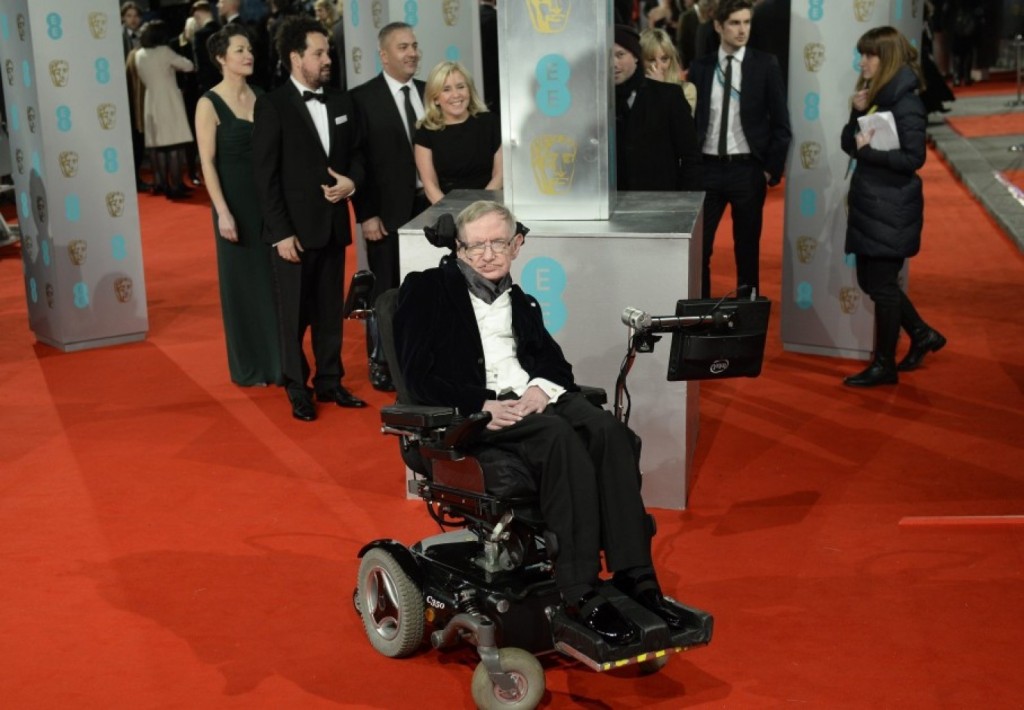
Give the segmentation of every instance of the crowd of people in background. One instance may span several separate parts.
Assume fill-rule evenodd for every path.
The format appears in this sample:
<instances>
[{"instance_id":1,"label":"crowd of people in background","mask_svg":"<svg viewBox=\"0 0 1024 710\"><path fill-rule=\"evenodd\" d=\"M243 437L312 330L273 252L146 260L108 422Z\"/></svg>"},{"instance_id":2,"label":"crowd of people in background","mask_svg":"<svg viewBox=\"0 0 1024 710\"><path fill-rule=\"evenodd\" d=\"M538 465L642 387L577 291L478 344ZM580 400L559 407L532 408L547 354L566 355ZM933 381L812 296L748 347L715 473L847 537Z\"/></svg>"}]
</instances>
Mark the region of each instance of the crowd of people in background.
<instances>
[{"instance_id":1,"label":"crowd of people in background","mask_svg":"<svg viewBox=\"0 0 1024 710\"><path fill-rule=\"evenodd\" d=\"M498 79L496 0L479 0L484 92L464 64L447 60L424 70L414 26L393 22L379 31L380 74L359 86L346 87L343 0L202 0L155 11L129 0L120 6L139 188L177 200L204 184L211 200L230 373L238 385L284 384L297 419L315 419L314 398L352 408L364 405L341 385L340 333L322 326L339 308L344 263L323 256L326 243L336 248L354 238L339 221L351 201L376 282L373 297L399 285L398 228L454 189L501 189L503 176ZM615 86L617 188L621 190L704 190L702 284L707 297L715 233L726 207L731 207L738 290L757 289L762 210L767 190L781 181L791 136L786 98L791 0L613 0L616 24L611 62ZM923 0L926 21L920 63L925 111L943 111L953 98L947 84L970 84L989 61L982 38L989 20L987 3L968 0ZM293 189L281 190L281 177L295 157L267 151L316 124L326 160L319 188L325 201L318 226L304 225ZM367 323L367 354L371 385L388 392L393 386L373 319ZM353 114L354 155L336 155L339 132L327 126L343 108ZM307 329L312 329L316 362L314 377L298 345ZM938 341L916 320L907 329L930 352ZM312 123L296 127L287 101L303 107ZM295 144L294 151L320 159L311 145ZM321 290L325 278L338 297L325 298Z\"/></svg>"}]
</instances>

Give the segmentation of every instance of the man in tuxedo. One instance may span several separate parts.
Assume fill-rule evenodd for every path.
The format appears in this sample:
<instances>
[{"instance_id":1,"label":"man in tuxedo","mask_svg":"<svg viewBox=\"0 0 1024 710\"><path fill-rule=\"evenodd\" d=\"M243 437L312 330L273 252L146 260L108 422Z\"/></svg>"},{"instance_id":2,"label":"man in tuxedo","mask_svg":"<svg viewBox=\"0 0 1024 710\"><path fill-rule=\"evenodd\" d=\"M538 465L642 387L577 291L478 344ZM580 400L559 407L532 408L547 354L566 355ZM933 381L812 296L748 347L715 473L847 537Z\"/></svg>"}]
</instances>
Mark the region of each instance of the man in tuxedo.
<instances>
[{"instance_id":1,"label":"man in tuxedo","mask_svg":"<svg viewBox=\"0 0 1024 710\"><path fill-rule=\"evenodd\" d=\"M194 56L196 65L198 94L201 96L222 80L222 76L218 66L210 55L207 46L210 37L222 28L219 22L213 19L212 5L206 0L199 0L191 5L191 15L195 20L197 28L194 35Z\"/></svg>"},{"instance_id":2,"label":"man in tuxedo","mask_svg":"<svg viewBox=\"0 0 1024 710\"><path fill-rule=\"evenodd\" d=\"M750 35L752 4L751 0L720 0L714 18L714 26L721 39L718 52L694 59L688 76L697 88L697 134L703 152L704 188L702 297L710 297L710 263L716 231L726 206L731 206L738 287L759 288L759 244L762 228L762 213L767 187L777 185L782 179L788 147L792 137L787 106L785 85L778 62L774 56L746 46Z\"/></svg>"},{"instance_id":3,"label":"man in tuxedo","mask_svg":"<svg viewBox=\"0 0 1024 710\"><path fill-rule=\"evenodd\" d=\"M290 62L290 80L274 91L259 97L254 108L253 157L257 190L264 216L264 238L275 250L273 258L281 332L282 370L294 417L310 422L317 413L307 386L310 370L302 348L305 331L310 327L316 367L312 385L317 400L345 407L365 407L365 403L341 386L342 306L345 248L351 241L348 200L365 179L353 106L347 94L324 89L330 77L329 45L325 28L310 17L298 16L285 20L277 37L280 56Z\"/></svg>"},{"instance_id":4,"label":"man in tuxedo","mask_svg":"<svg viewBox=\"0 0 1024 710\"><path fill-rule=\"evenodd\" d=\"M511 211L496 202L476 201L457 215L455 255L437 268L409 274L401 288L394 322L395 342L400 371L412 397L419 404L457 407L464 416L486 411L492 417L479 442L521 457L535 477L544 524L557 536L559 551L555 564L555 579L569 616L615 645L628 645L640 635L636 627L603 596L599 584L602 551L614 585L661 618L674 630L684 626L684 612L662 595L652 564L648 519L641 496L636 441L632 432L609 412L593 405L581 394L560 348L545 328L538 302L512 283L509 271L525 240Z\"/></svg>"},{"instance_id":5,"label":"man in tuxedo","mask_svg":"<svg viewBox=\"0 0 1024 710\"><path fill-rule=\"evenodd\" d=\"M382 70L379 75L352 90L351 95L356 108L365 142L367 184L355 201L365 243L369 268L375 274L375 288L372 298L399 285L399 228L429 206L417 176L412 145L416 122L423 116L424 82L413 78L419 67L420 53L417 40L411 26L402 22L394 22L383 27L377 36ZM367 325L370 382L375 388L386 391L394 389L379 344L376 321L372 319Z\"/></svg>"},{"instance_id":6,"label":"man in tuxedo","mask_svg":"<svg viewBox=\"0 0 1024 710\"><path fill-rule=\"evenodd\" d=\"M616 119L616 170L618 190L650 190L657 191L700 190L700 154L690 107L678 85L645 77L638 32L630 26L616 25L614 34L613 57L613 77L615 85Z\"/></svg>"}]
</instances>

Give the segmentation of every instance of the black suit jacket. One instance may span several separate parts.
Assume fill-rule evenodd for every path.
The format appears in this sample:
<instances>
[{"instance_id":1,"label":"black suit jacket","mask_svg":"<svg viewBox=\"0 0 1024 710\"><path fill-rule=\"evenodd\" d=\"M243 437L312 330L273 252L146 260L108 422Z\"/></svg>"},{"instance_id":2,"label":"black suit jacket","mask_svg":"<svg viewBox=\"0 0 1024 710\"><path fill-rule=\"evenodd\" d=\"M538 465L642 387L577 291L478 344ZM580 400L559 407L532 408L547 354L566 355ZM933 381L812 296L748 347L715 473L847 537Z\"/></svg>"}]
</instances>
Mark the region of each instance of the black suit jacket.
<instances>
[{"instance_id":1,"label":"black suit jacket","mask_svg":"<svg viewBox=\"0 0 1024 710\"><path fill-rule=\"evenodd\" d=\"M619 190L648 190L665 191L701 189L700 168L700 150L689 105L680 86L645 78L640 83L633 103L622 126L624 135L617 136L617 186Z\"/></svg>"},{"instance_id":2,"label":"black suit jacket","mask_svg":"<svg viewBox=\"0 0 1024 710\"><path fill-rule=\"evenodd\" d=\"M390 234L411 219L416 191L416 171L413 152L402 117L382 73L350 91L356 108L360 127L365 140L367 179L366 189L356 196L357 219L361 222L375 216L379 217ZM425 86L424 82L413 79L422 100Z\"/></svg>"},{"instance_id":3,"label":"black suit jacket","mask_svg":"<svg viewBox=\"0 0 1024 710\"><path fill-rule=\"evenodd\" d=\"M753 154L769 175L769 185L777 184L783 175L787 153L792 136L787 105L786 90L778 62L774 56L747 46L741 67L742 75L740 90L740 118L742 129ZM697 133L700 147L704 145L708 130L712 85L718 58L716 53L694 59L688 77L697 86Z\"/></svg>"},{"instance_id":4,"label":"black suit jacket","mask_svg":"<svg viewBox=\"0 0 1024 710\"><path fill-rule=\"evenodd\" d=\"M334 184L327 167L355 181L357 192L365 185L365 172L353 106L347 94L325 89L328 118L331 131L330 155L326 155L306 105L293 82L289 80L279 88L258 98L254 108L253 155L256 185L264 217L264 240L272 245L294 234L304 248L320 248L327 244L333 231L345 246L351 242L347 200L332 204L324 198L321 184Z\"/></svg>"},{"instance_id":5,"label":"black suit jacket","mask_svg":"<svg viewBox=\"0 0 1024 710\"><path fill-rule=\"evenodd\" d=\"M486 388L485 364L481 338L465 279L452 257L440 267L409 274L401 287L394 325L396 347L400 369L410 394L416 403L456 407L464 416L481 411L484 401L496 398L496 393ZM541 377L572 391L577 390L570 365L565 359L561 349L544 327L540 305L514 284L511 290L512 325L517 347L517 358L531 378Z\"/></svg>"}]
</instances>

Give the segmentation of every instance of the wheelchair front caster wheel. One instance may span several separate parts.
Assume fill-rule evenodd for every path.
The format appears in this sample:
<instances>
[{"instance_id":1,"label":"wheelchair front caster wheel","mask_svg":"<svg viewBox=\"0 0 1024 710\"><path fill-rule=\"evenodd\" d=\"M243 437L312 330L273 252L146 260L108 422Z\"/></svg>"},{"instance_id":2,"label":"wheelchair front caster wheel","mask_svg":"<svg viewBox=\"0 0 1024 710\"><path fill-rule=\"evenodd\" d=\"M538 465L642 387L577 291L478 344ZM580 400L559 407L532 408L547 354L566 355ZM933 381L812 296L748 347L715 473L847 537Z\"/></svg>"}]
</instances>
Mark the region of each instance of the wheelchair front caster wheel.
<instances>
[{"instance_id":1,"label":"wheelchair front caster wheel","mask_svg":"<svg viewBox=\"0 0 1024 710\"><path fill-rule=\"evenodd\" d=\"M515 686L511 691L506 691L492 680L483 662L478 664L473 675L471 689L473 699L480 710L496 710L500 709L531 710L539 704L545 691L544 669L534 655L522 649L510 647L499 649L499 659L502 670L510 676Z\"/></svg>"},{"instance_id":2,"label":"wheelchair front caster wheel","mask_svg":"<svg viewBox=\"0 0 1024 710\"><path fill-rule=\"evenodd\" d=\"M425 624L424 617L425 607L421 592L416 584L405 572L392 554L384 549L376 548L368 551L363 557L359 569L358 584L355 602L371 645L382 655L394 658L408 656L422 644Z\"/></svg>"}]
</instances>

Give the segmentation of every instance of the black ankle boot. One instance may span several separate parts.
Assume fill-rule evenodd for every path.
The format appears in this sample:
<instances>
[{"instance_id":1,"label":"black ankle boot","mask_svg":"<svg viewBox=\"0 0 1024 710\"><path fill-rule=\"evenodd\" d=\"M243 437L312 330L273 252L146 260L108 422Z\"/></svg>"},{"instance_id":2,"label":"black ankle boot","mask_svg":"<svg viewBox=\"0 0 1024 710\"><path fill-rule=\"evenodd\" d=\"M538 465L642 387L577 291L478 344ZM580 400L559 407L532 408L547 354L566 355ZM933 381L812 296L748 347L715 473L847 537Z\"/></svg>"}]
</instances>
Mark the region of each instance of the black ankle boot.
<instances>
[{"instance_id":1,"label":"black ankle boot","mask_svg":"<svg viewBox=\"0 0 1024 710\"><path fill-rule=\"evenodd\" d=\"M898 373L893 360L886 358L876 357L869 367L857 374L845 378L843 382L846 386L857 387L871 387L879 385L898 383Z\"/></svg>"},{"instance_id":2,"label":"black ankle boot","mask_svg":"<svg viewBox=\"0 0 1024 710\"><path fill-rule=\"evenodd\" d=\"M923 331L913 334L911 341L911 346L906 356L902 359L897 368L900 371L911 371L917 369L921 364L926 354L930 352L936 352L945 346L947 340L942 334L927 326Z\"/></svg>"}]
</instances>

